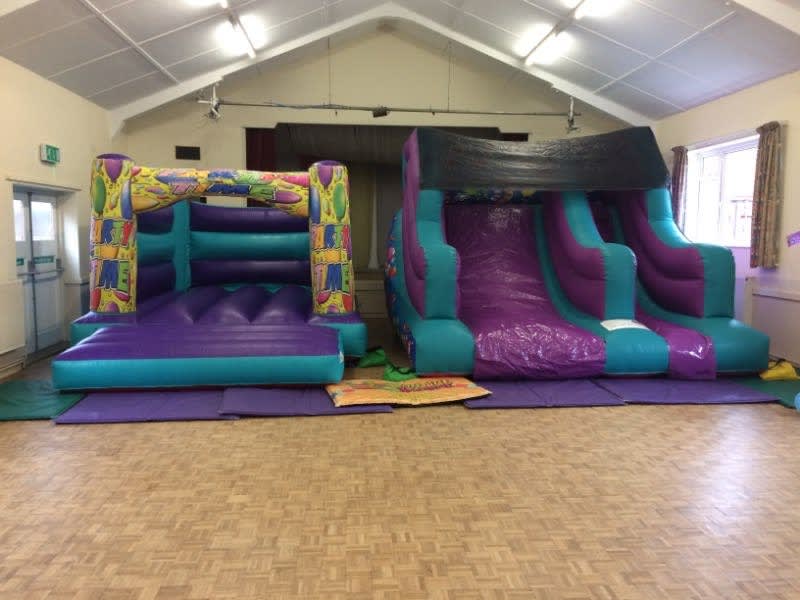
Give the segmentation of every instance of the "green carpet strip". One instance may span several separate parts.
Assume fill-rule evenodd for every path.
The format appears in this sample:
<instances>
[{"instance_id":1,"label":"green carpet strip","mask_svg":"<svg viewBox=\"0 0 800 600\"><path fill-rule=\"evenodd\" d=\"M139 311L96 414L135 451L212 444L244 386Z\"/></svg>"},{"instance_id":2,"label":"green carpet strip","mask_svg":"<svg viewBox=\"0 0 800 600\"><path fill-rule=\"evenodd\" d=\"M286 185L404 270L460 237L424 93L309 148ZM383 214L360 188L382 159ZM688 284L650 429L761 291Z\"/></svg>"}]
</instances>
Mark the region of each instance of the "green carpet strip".
<instances>
[{"instance_id":1,"label":"green carpet strip","mask_svg":"<svg viewBox=\"0 0 800 600\"><path fill-rule=\"evenodd\" d=\"M0 421L51 419L58 416L74 405L84 396L80 393L60 393L52 387L51 382L38 380L16 380L0 384Z\"/></svg>"}]
</instances>

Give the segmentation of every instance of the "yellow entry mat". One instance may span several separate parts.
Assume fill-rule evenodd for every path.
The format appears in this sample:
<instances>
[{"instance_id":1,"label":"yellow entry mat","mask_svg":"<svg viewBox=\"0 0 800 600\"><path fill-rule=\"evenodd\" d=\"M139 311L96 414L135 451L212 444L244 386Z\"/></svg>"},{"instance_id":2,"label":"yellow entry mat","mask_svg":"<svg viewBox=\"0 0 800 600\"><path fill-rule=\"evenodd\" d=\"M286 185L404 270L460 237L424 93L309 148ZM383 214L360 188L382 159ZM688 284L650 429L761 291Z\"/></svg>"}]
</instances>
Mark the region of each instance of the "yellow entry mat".
<instances>
[{"instance_id":1,"label":"yellow entry mat","mask_svg":"<svg viewBox=\"0 0 800 600\"><path fill-rule=\"evenodd\" d=\"M424 377L398 382L388 381L380 379L354 379L326 386L326 390L337 407L364 404L424 405L458 401L488 396L491 392L462 377Z\"/></svg>"}]
</instances>

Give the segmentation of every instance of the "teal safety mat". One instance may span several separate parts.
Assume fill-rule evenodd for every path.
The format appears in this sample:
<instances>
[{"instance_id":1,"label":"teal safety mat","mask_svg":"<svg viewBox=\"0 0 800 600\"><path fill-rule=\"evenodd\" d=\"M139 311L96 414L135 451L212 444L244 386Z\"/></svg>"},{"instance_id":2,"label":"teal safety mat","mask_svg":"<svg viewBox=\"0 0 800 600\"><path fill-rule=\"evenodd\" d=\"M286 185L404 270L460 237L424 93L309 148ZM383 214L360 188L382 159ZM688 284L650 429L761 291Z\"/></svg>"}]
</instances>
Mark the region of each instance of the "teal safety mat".
<instances>
[{"instance_id":1,"label":"teal safety mat","mask_svg":"<svg viewBox=\"0 0 800 600\"><path fill-rule=\"evenodd\" d=\"M795 408L795 398L800 392L800 380L781 380L767 381L763 380L759 377L749 377L747 378L738 378L732 381L772 395L776 396L783 405L791 408Z\"/></svg>"},{"instance_id":2,"label":"teal safety mat","mask_svg":"<svg viewBox=\"0 0 800 600\"><path fill-rule=\"evenodd\" d=\"M34 380L15 380L0 384L0 421L47 419L54 418L75 404L84 396L80 393L60 393L54 389L50 381Z\"/></svg>"}]
</instances>

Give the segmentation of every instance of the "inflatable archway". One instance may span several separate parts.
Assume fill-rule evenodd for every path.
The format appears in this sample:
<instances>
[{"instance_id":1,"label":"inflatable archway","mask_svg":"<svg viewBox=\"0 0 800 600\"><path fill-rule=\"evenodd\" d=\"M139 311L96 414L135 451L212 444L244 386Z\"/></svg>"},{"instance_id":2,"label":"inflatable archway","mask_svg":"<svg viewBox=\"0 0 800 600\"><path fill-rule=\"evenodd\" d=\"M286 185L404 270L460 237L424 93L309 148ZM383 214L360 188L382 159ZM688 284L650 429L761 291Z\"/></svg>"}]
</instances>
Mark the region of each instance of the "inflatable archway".
<instances>
[{"instance_id":1,"label":"inflatable archway","mask_svg":"<svg viewBox=\"0 0 800 600\"><path fill-rule=\"evenodd\" d=\"M354 309L354 285L351 245L347 169L342 165L332 161L317 162L306 172L277 173L228 169L208 170L140 167L125 155L103 154L93 162L91 183L92 217L90 235L91 254L90 310L100 313L127 313L136 311L137 253L137 214L164 208L183 200L207 196L238 196L251 198L290 215L308 217L311 241L310 258L313 310L315 314L351 314Z\"/></svg>"}]
</instances>

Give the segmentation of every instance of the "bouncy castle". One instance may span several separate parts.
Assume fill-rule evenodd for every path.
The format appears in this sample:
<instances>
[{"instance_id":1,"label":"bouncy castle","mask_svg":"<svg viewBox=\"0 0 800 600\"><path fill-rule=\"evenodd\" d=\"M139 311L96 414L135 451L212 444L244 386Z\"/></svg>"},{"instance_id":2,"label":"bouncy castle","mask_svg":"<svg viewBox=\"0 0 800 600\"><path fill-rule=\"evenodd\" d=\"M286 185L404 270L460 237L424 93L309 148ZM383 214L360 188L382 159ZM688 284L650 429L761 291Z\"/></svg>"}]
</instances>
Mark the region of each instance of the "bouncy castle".
<instances>
[{"instance_id":1,"label":"bouncy castle","mask_svg":"<svg viewBox=\"0 0 800 600\"><path fill-rule=\"evenodd\" d=\"M366 348L366 328L355 309L355 288L352 263L347 169L331 160L313 164L307 172L277 173L236 170L165 169L140 166L125 156L106 153L93 161L91 181L90 312L72 323L72 347L56 358L52 364L54 385L61 389L138 388L272 384L332 383L342 378L345 356L361 356ZM238 208L207 205L193 200L213 195L246 197L263 202L264 208Z\"/></svg>"},{"instance_id":2,"label":"bouncy castle","mask_svg":"<svg viewBox=\"0 0 800 600\"><path fill-rule=\"evenodd\" d=\"M729 249L687 241L673 221L667 170L651 130L645 127L586 137L530 143L474 139L430 128L417 128L403 146L403 207L394 220L388 243L386 287L389 312L416 371L421 374L469 374L478 379L542 379L665 373L678 378L709 379L720 373L756 372L767 368L769 337L733 319L734 263Z\"/></svg>"}]
</instances>

